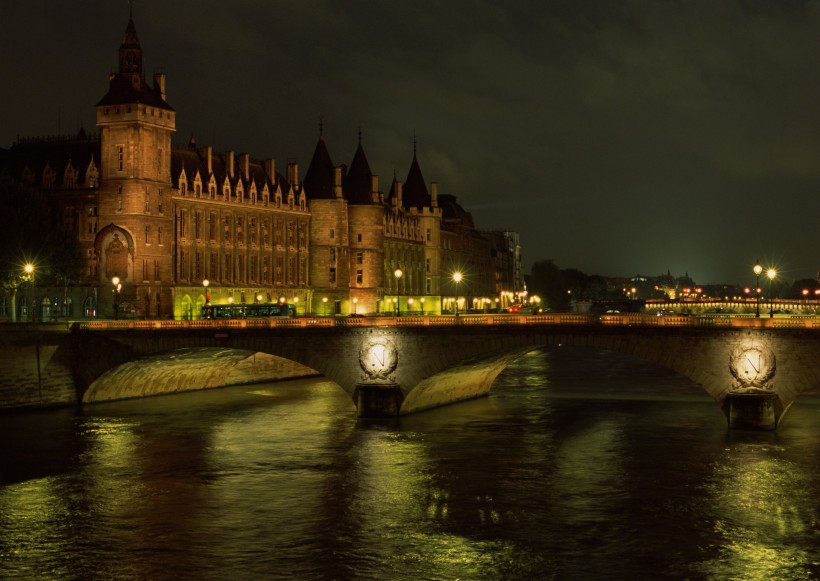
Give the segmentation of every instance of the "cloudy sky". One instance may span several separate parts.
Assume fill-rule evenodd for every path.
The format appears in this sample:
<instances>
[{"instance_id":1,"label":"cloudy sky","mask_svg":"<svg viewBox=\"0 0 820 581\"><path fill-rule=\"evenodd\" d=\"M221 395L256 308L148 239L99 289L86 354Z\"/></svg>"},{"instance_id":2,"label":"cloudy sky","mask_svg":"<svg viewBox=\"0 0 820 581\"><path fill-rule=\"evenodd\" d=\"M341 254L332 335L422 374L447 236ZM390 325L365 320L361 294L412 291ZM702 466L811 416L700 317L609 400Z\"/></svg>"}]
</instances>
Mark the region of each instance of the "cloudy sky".
<instances>
[{"instance_id":1,"label":"cloudy sky","mask_svg":"<svg viewBox=\"0 0 820 581\"><path fill-rule=\"evenodd\" d=\"M135 0L134 18L145 56L145 73L166 72L168 100L178 113L177 141L249 153L254 157L299 162L303 176L318 138L320 117L334 164L349 164L356 149L359 127L372 169L386 190L394 173L403 181L412 159L414 135L424 176L471 211L479 228L520 232L526 269L542 258L592 274L615 276L688 272L698 283L753 283L752 266L757 258L792 280L816 276L820 261L820 1L732 0L536 0L501 2L494 0L297 0ZM128 18L127 0L0 1L0 77L5 82L0 101L0 147L10 147L15 138L94 129L94 104L104 95Z\"/></svg>"}]
</instances>

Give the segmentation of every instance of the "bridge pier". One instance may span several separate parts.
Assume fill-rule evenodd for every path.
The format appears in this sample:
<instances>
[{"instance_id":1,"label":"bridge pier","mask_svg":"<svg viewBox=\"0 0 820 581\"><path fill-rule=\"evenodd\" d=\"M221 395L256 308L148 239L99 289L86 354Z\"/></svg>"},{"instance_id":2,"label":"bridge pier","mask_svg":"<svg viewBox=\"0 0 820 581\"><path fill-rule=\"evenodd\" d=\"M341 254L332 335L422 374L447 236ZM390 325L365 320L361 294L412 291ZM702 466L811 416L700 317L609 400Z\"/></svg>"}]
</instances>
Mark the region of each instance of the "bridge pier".
<instances>
[{"instance_id":1,"label":"bridge pier","mask_svg":"<svg viewBox=\"0 0 820 581\"><path fill-rule=\"evenodd\" d=\"M357 418L374 418L397 417L404 398L399 385L394 383L360 383L356 385L357 393L356 403L357 407Z\"/></svg>"},{"instance_id":2,"label":"bridge pier","mask_svg":"<svg viewBox=\"0 0 820 581\"><path fill-rule=\"evenodd\" d=\"M724 410L726 414L729 428L734 429L765 431L775 430L777 425L777 417L775 407L777 396L774 392L766 393L731 393L727 395L724 404Z\"/></svg>"}]
</instances>

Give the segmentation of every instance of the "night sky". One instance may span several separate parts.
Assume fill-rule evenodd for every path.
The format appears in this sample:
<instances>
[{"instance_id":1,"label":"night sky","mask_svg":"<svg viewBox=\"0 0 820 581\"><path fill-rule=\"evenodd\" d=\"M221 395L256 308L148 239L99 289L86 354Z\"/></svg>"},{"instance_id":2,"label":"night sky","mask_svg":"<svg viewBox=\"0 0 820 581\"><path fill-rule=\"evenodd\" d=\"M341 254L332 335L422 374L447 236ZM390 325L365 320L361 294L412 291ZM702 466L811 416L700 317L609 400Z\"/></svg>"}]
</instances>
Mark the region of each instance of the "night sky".
<instances>
[{"instance_id":1,"label":"night sky","mask_svg":"<svg viewBox=\"0 0 820 581\"><path fill-rule=\"evenodd\" d=\"M439 193L455 195L481 228L519 231L526 272L534 261L552 258L559 266L607 276L688 274L698 283L752 284L754 260L773 265L788 279L813 278L820 267L816 240L820 215L820 2L702 0L426 1L135 0L133 16L145 55L146 77L161 69L167 74L168 101L178 112L177 142L249 153L255 158L275 157L279 168L297 160L304 176L319 134L319 118L334 164L351 163L360 130L371 167L386 192L394 173L404 181L412 159L414 136L424 179L439 182ZM117 68L117 53L130 8L125 0L44 1L12 2L0 2L0 79L0 147L10 147L17 137L94 130L94 104L106 93L108 73Z\"/></svg>"}]
</instances>

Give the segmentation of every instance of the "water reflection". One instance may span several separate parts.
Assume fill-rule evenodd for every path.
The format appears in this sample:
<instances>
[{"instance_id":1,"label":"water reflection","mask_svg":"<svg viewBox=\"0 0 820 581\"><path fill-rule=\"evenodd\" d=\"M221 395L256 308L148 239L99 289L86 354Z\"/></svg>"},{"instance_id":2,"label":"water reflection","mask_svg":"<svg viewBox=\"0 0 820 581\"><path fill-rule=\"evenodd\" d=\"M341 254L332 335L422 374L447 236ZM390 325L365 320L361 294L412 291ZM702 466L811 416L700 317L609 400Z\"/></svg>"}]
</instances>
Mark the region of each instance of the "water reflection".
<instances>
[{"instance_id":1,"label":"water reflection","mask_svg":"<svg viewBox=\"0 0 820 581\"><path fill-rule=\"evenodd\" d=\"M3 450L0 490L0 559L9 576L24 578L224 579L231 578L337 579L473 579L612 578L807 579L820 574L816 549L820 499L820 402L797 400L787 423L774 433L728 432L720 409L695 385L659 368L603 352L544 351L530 354L499 378L490 397L391 421L357 421L349 396L324 379L97 405L76 413L63 411L9 417L0 426Z\"/></svg>"},{"instance_id":2,"label":"water reflection","mask_svg":"<svg viewBox=\"0 0 820 581\"><path fill-rule=\"evenodd\" d=\"M729 438L724 455L711 465L713 474L704 486L714 517L715 544L720 547L715 557L704 562L701 570L713 575L746 579L811 579L819 566L817 546L806 546L803 539L817 535L819 521L816 502L816 482L798 463L789 458L789 447L780 443L777 434L762 435L738 433Z\"/></svg>"}]
</instances>

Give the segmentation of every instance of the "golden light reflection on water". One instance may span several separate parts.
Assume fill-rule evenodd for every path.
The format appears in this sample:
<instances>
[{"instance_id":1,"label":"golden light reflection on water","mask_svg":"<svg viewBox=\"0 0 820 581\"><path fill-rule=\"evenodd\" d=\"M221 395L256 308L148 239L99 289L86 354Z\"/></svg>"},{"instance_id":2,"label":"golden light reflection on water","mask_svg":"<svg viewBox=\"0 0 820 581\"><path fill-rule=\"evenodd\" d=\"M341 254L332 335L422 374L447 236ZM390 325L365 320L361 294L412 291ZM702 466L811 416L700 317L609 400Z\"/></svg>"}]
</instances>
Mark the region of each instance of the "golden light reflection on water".
<instances>
[{"instance_id":1,"label":"golden light reflection on water","mask_svg":"<svg viewBox=\"0 0 820 581\"><path fill-rule=\"evenodd\" d=\"M715 543L719 548L717 556L702 563L700 570L713 578L746 580L799 579L813 579L812 569L820 565L819 553L808 551L805 542L791 542L818 530L818 514L809 508L814 506L808 496L811 484L805 473L783 456L784 449L780 446L756 443L739 443L727 449L725 458L714 466L712 482L705 487L714 512L718 517L714 523Z\"/></svg>"}]
</instances>

